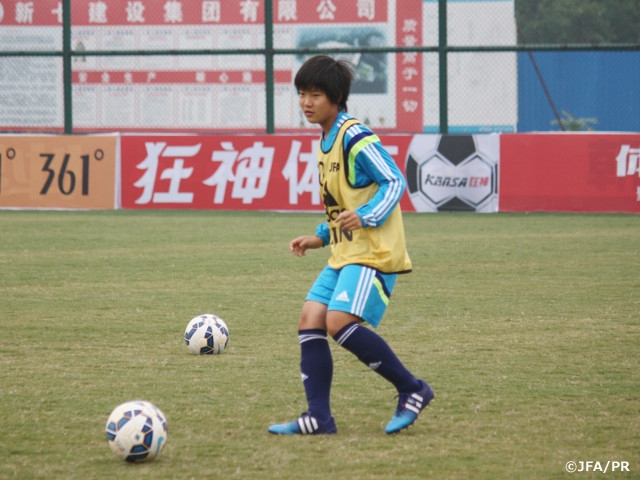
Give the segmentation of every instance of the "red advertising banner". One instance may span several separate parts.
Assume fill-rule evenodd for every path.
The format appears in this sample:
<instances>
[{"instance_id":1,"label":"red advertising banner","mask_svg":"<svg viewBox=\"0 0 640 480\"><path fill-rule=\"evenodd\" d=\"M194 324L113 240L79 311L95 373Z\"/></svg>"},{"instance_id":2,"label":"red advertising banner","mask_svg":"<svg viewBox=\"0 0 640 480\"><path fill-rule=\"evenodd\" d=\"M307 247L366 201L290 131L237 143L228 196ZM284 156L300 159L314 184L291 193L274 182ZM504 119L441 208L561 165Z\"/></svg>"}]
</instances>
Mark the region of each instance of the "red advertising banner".
<instances>
[{"instance_id":1,"label":"red advertising banner","mask_svg":"<svg viewBox=\"0 0 640 480\"><path fill-rule=\"evenodd\" d=\"M109 209L119 207L130 209L209 209L234 210L323 211L316 164L319 135L146 135L79 136L13 135L0 136L0 208L64 208ZM400 203L404 211L498 211L513 212L536 211L563 212L613 212L640 213L640 134L567 134L451 135L382 135L381 140L407 179L408 189ZM120 177L117 177L117 159L120 154Z\"/></svg>"},{"instance_id":2,"label":"red advertising banner","mask_svg":"<svg viewBox=\"0 0 640 480\"><path fill-rule=\"evenodd\" d=\"M317 154L319 136L304 135L296 136L136 136L121 136L121 207L127 209L209 209L234 210L324 211L318 185ZM411 136L394 135L381 139L404 173L404 163ZM406 211L415 210L406 194L401 204Z\"/></svg>"},{"instance_id":3,"label":"red advertising banner","mask_svg":"<svg viewBox=\"0 0 640 480\"><path fill-rule=\"evenodd\" d=\"M640 213L640 134L530 134L500 135L499 210L509 212L536 211L571 212L617 212Z\"/></svg>"},{"instance_id":4,"label":"red advertising banner","mask_svg":"<svg viewBox=\"0 0 640 480\"><path fill-rule=\"evenodd\" d=\"M264 23L264 2L255 0L204 0L198 1L136 0L80 1L74 0L73 13L73 24L88 25L100 23L108 23L112 25L123 25L137 23L152 25L183 24L233 24ZM273 23L299 23L334 22L337 18L341 22L383 22L387 20L386 0L369 0L364 2L360 0L318 0L309 8L308 3L295 0L273 2Z\"/></svg>"},{"instance_id":5,"label":"red advertising banner","mask_svg":"<svg viewBox=\"0 0 640 480\"><path fill-rule=\"evenodd\" d=\"M264 24L264 2L255 0L202 0L198 1L172 0L73 0L72 5L72 22L74 26L121 25L165 25ZM387 0L315 0L311 6L306 0L273 1L273 23L351 23L384 22L388 21ZM40 0L36 2L20 0L4 0L0 6L0 22L6 25L62 25L62 2L58 0Z\"/></svg>"},{"instance_id":6,"label":"red advertising banner","mask_svg":"<svg viewBox=\"0 0 640 480\"><path fill-rule=\"evenodd\" d=\"M398 54L397 66L398 72L396 82L396 102L398 113L398 128L408 132L418 132L422 130L423 120L423 77L422 70L423 55L413 52ZM405 8L398 10L396 20L396 45L406 47L412 47L423 44L422 34L423 30L421 9L416 5L410 7L405 4Z\"/></svg>"}]
</instances>

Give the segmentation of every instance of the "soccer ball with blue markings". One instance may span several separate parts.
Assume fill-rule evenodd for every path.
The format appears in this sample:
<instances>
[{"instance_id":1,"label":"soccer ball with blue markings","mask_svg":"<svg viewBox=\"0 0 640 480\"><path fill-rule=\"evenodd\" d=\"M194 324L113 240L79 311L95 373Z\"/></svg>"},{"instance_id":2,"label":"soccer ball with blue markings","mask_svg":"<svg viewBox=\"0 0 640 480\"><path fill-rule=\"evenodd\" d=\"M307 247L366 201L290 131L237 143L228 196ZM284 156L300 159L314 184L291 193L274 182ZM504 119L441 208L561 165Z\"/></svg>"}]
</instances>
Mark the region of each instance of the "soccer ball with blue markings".
<instances>
[{"instance_id":1,"label":"soccer ball with blue markings","mask_svg":"<svg viewBox=\"0 0 640 480\"><path fill-rule=\"evenodd\" d=\"M206 355L213 355L222 353L228 345L229 337L229 331L225 322L220 318L212 314L202 314L190 320L186 327L184 336L186 344L191 352L195 354Z\"/></svg>"},{"instance_id":2,"label":"soccer ball with blue markings","mask_svg":"<svg viewBox=\"0 0 640 480\"><path fill-rule=\"evenodd\" d=\"M110 415L107 421L105 433L107 442L112 451L119 457L127 462L133 463L150 461L154 459L161 453L167 440L168 431L166 417L157 407L148 401L137 400L124 403L116 407Z\"/></svg>"}]
</instances>

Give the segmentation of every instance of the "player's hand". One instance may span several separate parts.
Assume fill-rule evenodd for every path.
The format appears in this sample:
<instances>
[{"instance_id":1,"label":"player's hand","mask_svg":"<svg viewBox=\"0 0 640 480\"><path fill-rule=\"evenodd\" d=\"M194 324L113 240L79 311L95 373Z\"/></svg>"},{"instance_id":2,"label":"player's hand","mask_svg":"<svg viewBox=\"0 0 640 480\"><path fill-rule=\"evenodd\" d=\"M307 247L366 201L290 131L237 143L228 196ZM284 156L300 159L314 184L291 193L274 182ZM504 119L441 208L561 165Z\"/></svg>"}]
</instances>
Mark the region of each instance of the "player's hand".
<instances>
[{"instance_id":1,"label":"player's hand","mask_svg":"<svg viewBox=\"0 0 640 480\"><path fill-rule=\"evenodd\" d=\"M356 230L362 228L363 226L362 222L358 214L354 211L347 211L345 210L336 217L335 222L339 224L341 230L348 232Z\"/></svg>"},{"instance_id":2,"label":"player's hand","mask_svg":"<svg viewBox=\"0 0 640 480\"><path fill-rule=\"evenodd\" d=\"M322 239L320 237L311 235L304 235L296 238L290 242L290 250L293 255L301 257L305 255L306 250L312 248L312 249L321 248L323 245Z\"/></svg>"}]
</instances>

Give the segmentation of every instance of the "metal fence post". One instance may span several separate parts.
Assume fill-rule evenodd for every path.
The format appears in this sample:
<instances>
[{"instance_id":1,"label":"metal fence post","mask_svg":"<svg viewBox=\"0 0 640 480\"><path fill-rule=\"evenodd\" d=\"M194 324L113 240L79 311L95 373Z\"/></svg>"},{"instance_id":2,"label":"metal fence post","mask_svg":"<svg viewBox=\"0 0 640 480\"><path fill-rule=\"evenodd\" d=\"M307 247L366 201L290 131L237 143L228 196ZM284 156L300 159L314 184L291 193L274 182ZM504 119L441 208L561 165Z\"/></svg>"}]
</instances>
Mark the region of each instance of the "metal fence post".
<instances>
[{"instance_id":1,"label":"metal fence post","mask_svg":"<svg viewBox=\"0 0 640 480\"><path fill-rule=\"evenodd\" d=\"M439 61L439 100L440 134L448 134L448 80L447 47L447 0L439 0L438 14L439 20L439 39L438 43Z\"/></svg>"},{"instance_id":2,"label":"metal fence post","mask_svg":"<svg viewBox=\"0 0 640 480\"><path fill-rule=\"evenodd\" d=\"M275 132L274 92L274 61L273 38L273 13L272 0L265 0L265 69L266 79L265 83L266 95L266 129L269 134Z\"/></svg>"},{"instance_id":3,"label":"metal fence post","mask_svg":"<svg viewBox=\"0 0 640 480\"><path fill-rule=\"evenodd\" d=\"M63 54L62 58L63 64L63 85L64 107L64 134L73 134L72 107L72 74L71 41L71 0L63 0L63 27L62 31L63 37Z\"/></svg>"}]
</instances>

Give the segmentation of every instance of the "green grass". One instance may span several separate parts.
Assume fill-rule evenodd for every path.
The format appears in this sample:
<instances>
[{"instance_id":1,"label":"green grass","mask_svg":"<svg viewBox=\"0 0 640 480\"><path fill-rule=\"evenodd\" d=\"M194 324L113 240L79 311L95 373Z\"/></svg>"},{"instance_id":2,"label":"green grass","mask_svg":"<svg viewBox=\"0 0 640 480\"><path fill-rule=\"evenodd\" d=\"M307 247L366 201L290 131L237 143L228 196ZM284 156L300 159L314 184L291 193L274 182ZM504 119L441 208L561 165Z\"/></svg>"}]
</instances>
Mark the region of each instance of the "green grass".
<instances>
[{"instance_id":1,"label":"green grass","mask_svg":"<svg viewBox=\"0 0 640 480\"><path fill-rule=\"evenodd\" d=\"M270 479L492 479L567 478L567 461L629 461L630 472L614 476L640 479L640 215L404 214L414 272L400 278L380 331L410 369L434 385L437 397L412 428L393 437L382 432L395 407L393 388L333 342L335 369L332 402L339 433L328 437L278 437L267 434L269 424L293 419L306 408L299 374L298 315L307 289L327 260L328 250L312 251L303 259L288 254L289 239L314 230L322 215L245 212L84 212L0 211L0 479L174 479L207 478ZM141 398L157 404L169 419L169 440L160 458L148 464L127 465L108 450L103 431L109 412L121 402ZM190 356L181 336L189 319L205 311L217 314L227 322L232 336L226 352L216 357ZM581 478L601 478L603 473L575 473Z\"/></svg>"}]
</instances>

